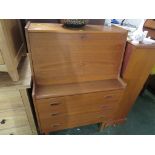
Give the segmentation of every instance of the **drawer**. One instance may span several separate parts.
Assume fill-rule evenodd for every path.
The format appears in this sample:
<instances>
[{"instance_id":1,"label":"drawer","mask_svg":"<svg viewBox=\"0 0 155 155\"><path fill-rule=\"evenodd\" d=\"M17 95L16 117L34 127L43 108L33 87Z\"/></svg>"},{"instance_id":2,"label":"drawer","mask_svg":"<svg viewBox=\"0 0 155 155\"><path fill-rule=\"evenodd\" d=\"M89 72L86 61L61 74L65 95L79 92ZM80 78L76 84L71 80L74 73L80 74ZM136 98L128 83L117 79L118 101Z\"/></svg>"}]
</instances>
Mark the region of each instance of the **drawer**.
<instances>
[{"instance_id":1,"label":"drawer","mask_svg":"<svg viewBox=\"0 0 155 155\"><path fill-rule=\"evenodd\" d=\"M32 135L32 132L29 126L25 126L23 127L16 128L12 128L1 130L0 131L0 135Z\"/></svg>"},{"instance_id":2,"label":"drawer","mask_svg":"<svg viewBox=\"0 0 155 155\"><path fill-rule=\"evenodd\" d=\"M8 109L14 109L18 108L23 107L23 104L21 96L19 91L18 90L16 91L11 91L13 90L9 91L0 92L0 111L2 111Z\"/></svg>"},{"instance_id":3,"label":"drawer","mask_svg":"<svg viewBox=\"0 0 155 155\"><path fill-rule=\"evenodd\" d=\"M3 65L4 63L4 62L1 51L0 49L0 65Z\"/></svg>"},{"instance_id":4,"label":"drawer","mask_svg":"<svg viewBox=\"0 0 155 155\"><path fill-rule=\"evenodd\" d=\"M121 96L123 91L120 90L118 91L99 92L95 93L83 94L70 96L66 96L57 98L44 99L38 100L36 102L37 109L40 117L47 117L47 115L53 115L66 113L67 114L75 114L102 110L107 109L115 108Z\"/></svg>"},{"instance_id":5,"label":"drawer","mask_svg":"<svg viewBox=\"0 0 155 155\"><path fill-rule=\"evenodd\" d=\"M19 109L15 110L9 110L2 112L0 112L0 130L5 129L16 127L24 126L28 126L29 124L29 122L28 122L26 114L25 109Z\"/></svg>"},{"instance_id":6,"label":"drawer","mask_svg":"<svg viewBox=\"0 0 155 155\"><path fill-rule=\"evenodd\" d=\"M44 119L40 119L40 123L42 131L47 132L53 131L60 130L68 128L70 128L86 125L93 124L104 121L104 117L101 112L93 112L89 113L83 113L75 115L63 115L53 118L55 117L49 118L51 117Z\"/></svg>"}]
</instances>

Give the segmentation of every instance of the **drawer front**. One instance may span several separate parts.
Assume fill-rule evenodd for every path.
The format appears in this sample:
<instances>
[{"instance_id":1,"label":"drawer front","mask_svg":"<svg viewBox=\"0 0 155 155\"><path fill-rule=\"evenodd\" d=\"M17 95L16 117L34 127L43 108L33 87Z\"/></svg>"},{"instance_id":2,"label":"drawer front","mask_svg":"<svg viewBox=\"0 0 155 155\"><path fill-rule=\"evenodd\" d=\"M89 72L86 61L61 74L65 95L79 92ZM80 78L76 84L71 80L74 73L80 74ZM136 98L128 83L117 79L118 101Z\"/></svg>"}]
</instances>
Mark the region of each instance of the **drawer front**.
<instances>
[{"instance_id":1,"label":"drawer front","mask_svg":"<svg viewBox=\"0 0 155 155\"><path fill-rule=\"evenodd\" d=\"M0 65L3 65L4 63L4 62L1 51L0 49Z\"/></svg>"},{"instance_id":2,"label":"drawer front","mask_svg":"<svg viewBox=\"0 0 155 155\"><path fill-rule=\"evenodd\" d=\"M9 110L2 112L0 112L0 130L5 129L23 126L28 126L29 124L29 122L28 122L26 114L25 109L18 109L16 110Z\"/></svg>"},{"instance_id":3,"label":"drawer front","mask_svg":"<svg viewBox=\"0 0 155 155\"><path fill-rule=\"evenodd\" d=\"M60 130L68 128L71 128L79 126L87 125L96 123L104 121L104 117L101 112L92 112L90 113L83 113L75 115L62 115L50 118L51 117L44 119L40 119L41 128L43 132L48 132L53 131Z\"/></svg>"},{"instance_id":4,"label":"drawer front","mask_svg":"<svg viewBox=\"0 0 155 155\"><path fill-rule=\"evenodd\" d=\"M1 130L0 131L0 135L32 135L32 132L29 126L25 126L23 127L16 128L12 128Z\"/></svg>"},{"instance_id":5,"label":"drawer front","mask_svg":"<svg viewBox=\"0 0 155 155\"><path fill-rule=\"evenodd\" d=\"M14 109L18 108L23 107L23 104L21 96L19 91L18 90L16 91L8 91L0 92L0 111L3 111L7 109Z\"/></svg>"},{"instance_id":6,"label":"drawer front","mask_svg":"<svg viewBox=\"0 0 155 155\"><path fill-rule=\"evenodd\" d=\"M69 96L62 97L56 98L45 99L37 100L36 103L37 109L40 117L47 117L50 115L64 114L65 113L70 115L71 114L75 114L88 112L97 111L115 108L116 105L117 107L117 104L122 94L122 91L111 91L107 92L102 92L85 94Z\"/></svg>"}]
</instances>

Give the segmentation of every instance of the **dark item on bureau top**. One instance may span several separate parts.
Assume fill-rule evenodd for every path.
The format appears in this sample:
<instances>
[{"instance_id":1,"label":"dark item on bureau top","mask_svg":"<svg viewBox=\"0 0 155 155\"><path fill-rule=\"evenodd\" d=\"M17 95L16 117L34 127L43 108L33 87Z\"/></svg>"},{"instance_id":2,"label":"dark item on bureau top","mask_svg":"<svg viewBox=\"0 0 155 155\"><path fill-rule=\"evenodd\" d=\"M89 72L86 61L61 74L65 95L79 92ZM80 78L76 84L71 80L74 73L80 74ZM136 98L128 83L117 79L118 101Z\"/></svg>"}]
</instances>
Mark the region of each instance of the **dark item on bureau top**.
<instances>
[{"instance_id":1,"label":"dark item on bureau top","mask_svg":"<svg viewBox=\"0 0 155 155\"><path fill-rule=\"evenodd\" d=\"M88 22L90 20L86 19L61 19L61 23L66 27L69 28L79 28L85 26Z\"/></svg>"}]
</instances>

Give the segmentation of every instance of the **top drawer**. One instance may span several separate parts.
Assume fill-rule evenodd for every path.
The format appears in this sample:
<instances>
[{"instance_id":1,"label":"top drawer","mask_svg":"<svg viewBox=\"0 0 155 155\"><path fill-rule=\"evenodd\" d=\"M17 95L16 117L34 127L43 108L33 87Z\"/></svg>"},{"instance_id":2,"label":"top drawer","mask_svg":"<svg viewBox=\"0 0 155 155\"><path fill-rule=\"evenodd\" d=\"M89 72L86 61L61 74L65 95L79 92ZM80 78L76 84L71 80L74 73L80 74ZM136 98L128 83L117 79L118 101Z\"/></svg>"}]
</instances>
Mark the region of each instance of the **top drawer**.
<instances>
[{"instance_id":1,"label":"top drawer","mask_svg":"<svg viewBox=\"0 0 155 155\"><path fill-rule=\"evenodd\" d=\"M36 101L37 109L41 117L47 117L47 115L54 115L66 113L67 114L75 114L88 112L99 111L102 109L108 109L114 108L116 107L121 95L123 91L121 90L116 90L118 91L113 91L101 92L85 94L77 95L66 96L62 97L45 99L41 99Z\"/></svg>"}]
</instances>

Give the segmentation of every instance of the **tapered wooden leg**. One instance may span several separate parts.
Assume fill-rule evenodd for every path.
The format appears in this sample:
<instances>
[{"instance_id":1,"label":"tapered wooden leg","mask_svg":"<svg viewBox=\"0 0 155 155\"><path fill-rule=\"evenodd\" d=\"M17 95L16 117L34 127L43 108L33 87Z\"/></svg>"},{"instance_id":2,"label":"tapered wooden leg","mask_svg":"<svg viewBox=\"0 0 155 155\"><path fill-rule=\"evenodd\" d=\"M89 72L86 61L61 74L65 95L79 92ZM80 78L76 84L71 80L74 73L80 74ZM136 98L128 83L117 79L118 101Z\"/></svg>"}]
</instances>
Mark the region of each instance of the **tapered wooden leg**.
<instances>
[{"instance_id":1,"label":"tapered wooden leg","mask_svg":"<svg viewBox=\"0 0 155 155\"><path fill-rule=\"evenodd\" d=\"M114 126L124 123L126 120L126 118L122 118L124 119L114 120L106 122L102 122L100 125L99 130L100 132L104 130L106 128L110 126L116 127Z\"/></svg>"}]
</instances>

